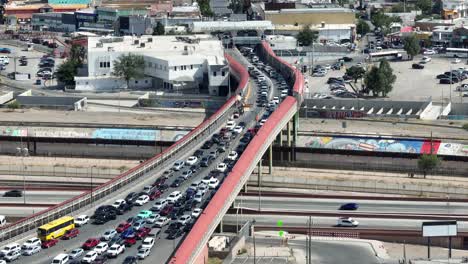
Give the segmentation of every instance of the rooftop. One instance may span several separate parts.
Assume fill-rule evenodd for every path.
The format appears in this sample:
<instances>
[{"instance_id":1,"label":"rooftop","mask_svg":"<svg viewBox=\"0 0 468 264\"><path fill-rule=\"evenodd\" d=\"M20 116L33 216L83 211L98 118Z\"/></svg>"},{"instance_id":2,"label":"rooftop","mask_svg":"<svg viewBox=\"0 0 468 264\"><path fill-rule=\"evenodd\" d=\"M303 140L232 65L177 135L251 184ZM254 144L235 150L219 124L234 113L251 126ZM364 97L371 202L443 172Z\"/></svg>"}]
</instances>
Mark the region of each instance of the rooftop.
<instances>
[{"instance_id":1,"label":"rooftop","mask_svg":"<svg viewBox=\"0 0 468 264\"><path fill-rule=\"evenodd\" d=\"M265 11L265 13L325 13L323 12L330 13L352 13L354 12L350 9L346 8L298 8L294 9L285 9L277 10Z\"/></svg>"},{"instance_id":2,"label":"rooftop","mask_svg":"<svg viewBox=\"0 0 468 264\"><path fill-rule=\"evenodd\" d=\"M272 25L271 21L263 20L259 21L211 21L197 22L193 22L192 27L193 32L200 32L219 31L242 30L260 30L273 29L273 25Z\"/></svg>"}]
</instances>

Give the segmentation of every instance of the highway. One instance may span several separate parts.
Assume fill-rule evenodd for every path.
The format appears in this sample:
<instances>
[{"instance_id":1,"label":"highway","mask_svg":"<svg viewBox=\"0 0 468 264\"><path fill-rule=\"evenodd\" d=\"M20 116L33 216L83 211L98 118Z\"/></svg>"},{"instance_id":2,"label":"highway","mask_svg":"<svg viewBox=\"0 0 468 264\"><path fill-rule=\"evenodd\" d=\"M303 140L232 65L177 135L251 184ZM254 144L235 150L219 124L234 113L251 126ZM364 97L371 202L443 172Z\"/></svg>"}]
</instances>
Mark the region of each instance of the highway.
<instances>
[{"instance_id":1,"label":"highway","mask_svg":"<svg viewBox=\"0 0 468 264\"><path fill-rule=\"evenodd\" d=\"M76 196L83 192L77 191L66 191L58 190L50 191L46 190L42 191L36 190L26 190L25 194L26 200L26 204L55 204L59 203ZM24 203L24 197L2 197L6 191L0 191L0 204L20 204ZM22 188L17 189L22 191Z\"/></svg>"},{"instance_id":2,"label":"highway","mask_svg":"<svg viewBox=\"0 0 468 264\"><path fill-rule=\"evenodd\" d=\"M260 202L261 209L266 210L270 210L316 212L347 212L366 213L370 214L375 213L388 213L415 214L458 215L468 215L468 204L461 202L446 202L402 201L380 200L364 200L342 199L303 198L275 197L264 197L242 196L238 196L235 203L235 207L251 208L257 210ZM339 211L339 207L346 203L357 203L360 207L355 211Z\"/></svg>"}]
</instances>

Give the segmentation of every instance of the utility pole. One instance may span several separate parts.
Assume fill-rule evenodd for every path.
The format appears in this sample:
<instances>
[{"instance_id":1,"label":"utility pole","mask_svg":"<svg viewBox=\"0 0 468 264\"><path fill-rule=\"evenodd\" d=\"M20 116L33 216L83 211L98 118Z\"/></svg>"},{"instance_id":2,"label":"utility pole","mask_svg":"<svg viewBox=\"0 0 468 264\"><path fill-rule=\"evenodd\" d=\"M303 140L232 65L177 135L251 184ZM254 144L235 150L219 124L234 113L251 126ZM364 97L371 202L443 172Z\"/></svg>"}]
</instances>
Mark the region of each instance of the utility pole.
<instances>
[{"instance_id":1,"label":"utility pole","mask_svg":"<svg viewBox=\"0 0 468 264\"><path fill-rule=\"evenodd\" d=\"M254 227L255 229L255 222L256 224L255 218L252 222L252 229L253 245L253 249L254 259L253 263L255 264L257 263L256 260L256 247L255 232Z\"/></svg>"}]
</instances>

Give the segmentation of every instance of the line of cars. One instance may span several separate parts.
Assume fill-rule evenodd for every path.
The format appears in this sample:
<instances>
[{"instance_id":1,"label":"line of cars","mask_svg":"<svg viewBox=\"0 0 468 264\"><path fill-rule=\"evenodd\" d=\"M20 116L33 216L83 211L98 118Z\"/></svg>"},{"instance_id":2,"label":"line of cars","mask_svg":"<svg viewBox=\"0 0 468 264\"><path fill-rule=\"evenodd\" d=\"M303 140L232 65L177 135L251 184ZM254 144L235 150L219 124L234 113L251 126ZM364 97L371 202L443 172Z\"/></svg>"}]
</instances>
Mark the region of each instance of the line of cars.
<instances>
[{"instance_id":1,"label":"line of cars","mask_svg":"<svg viewBox=\"0 0 468 264\"><path fill-rule=\"evenodd\" d=\"M329 84L329 89L332 95L343 98L356 98L358 97L356 93L352 92L349 91L346 87L346 81L341 77L330 77L327 81L328 86ZM322 99L328 99L326 98L319 98Z\"/></svg>"},{"instance_id":2,"label":"line of cars","mask_svg":"<svg viewBox=\"0 0 468 264\"><path fill-rule=\"evenodd\" d=\"M452 84L460 82L468 78L468 70L462 67L460 68L445 72L436 76L437 79L439 79L439 83L442 84Z\"/></svg>"}]
</instances>

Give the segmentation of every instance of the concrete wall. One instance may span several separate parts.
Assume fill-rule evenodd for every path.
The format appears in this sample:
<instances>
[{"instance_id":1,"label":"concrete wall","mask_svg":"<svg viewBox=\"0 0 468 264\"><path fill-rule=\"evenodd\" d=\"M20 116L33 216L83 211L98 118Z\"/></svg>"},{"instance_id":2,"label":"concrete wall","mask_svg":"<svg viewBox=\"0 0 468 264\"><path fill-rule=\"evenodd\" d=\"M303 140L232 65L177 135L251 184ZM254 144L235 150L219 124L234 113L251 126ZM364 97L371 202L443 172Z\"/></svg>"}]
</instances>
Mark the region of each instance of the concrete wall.
<instances>
[{"instance_id":1,"label":"concrete wall","mask_svg":"<svg viewBox=\"0 0 468 264\"><path fill-rule=\"evenodd\" d=\"M92 76L88 77L75 77L76 87L75 85L75 90L88 91L113 90L118 89L126 89L127 85L125 81L119 78L113 77L101 77L97 78ZM138 80L130 80L130 89L141 89L148 88L152 87L152 79L148 77Z\"/></svg>"},{"instance_id":2,"label":"concrete wall","mask_svg":"<svg viewBox=\"0 0 468 264\"><path fill-rule=\"evenodd\" d=\"M0 105L4 104L13 99L13 92L6 92L8 93L2 94L0 96Z\"/></svg>"},{"instance_id":3,"label":"concrete wall","mask_svg":"<svg viewBox=\"0 0 468 264\"><path fill-rule=\"evenodd\" d=\"M354 13L350 12L343 13L329 12L324 11L322 12L315 12L293 13L275 13L265 12L265 20L270 20L273 24L277 25L281 25L288 24L293 25L296 23L304 25L310 24L315 25L324 22L327 24L355 24L355 17Z\"/></svg>"}]
</instances>

